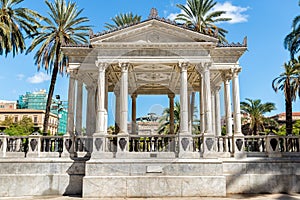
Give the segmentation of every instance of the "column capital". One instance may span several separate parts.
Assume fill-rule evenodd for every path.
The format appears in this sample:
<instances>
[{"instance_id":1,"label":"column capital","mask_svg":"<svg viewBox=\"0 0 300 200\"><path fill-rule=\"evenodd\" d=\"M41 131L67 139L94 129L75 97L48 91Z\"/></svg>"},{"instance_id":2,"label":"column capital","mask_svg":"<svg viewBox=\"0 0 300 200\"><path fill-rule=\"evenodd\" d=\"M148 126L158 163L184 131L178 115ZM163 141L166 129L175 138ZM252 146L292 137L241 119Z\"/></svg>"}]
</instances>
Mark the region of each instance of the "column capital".
<instances>
[{"instance_id":1,"label":"column capital","mask_svg":"<svg viewBox=\"0 0 300 200\"><path fill-rule=\"evenodd\" d=\"M138 95L136 93L132 93L134 94L131 94L131 98L134 99L136 99Z\"/></svg>"},{"instance_id":2,"label":"column capital","mask_svg":"<svg viewBox=\"0 0 300 200\"><path fill-rule=\"evenodd\" d=\"M210 66L211 68L212 62L201 62L197 64L196 65L197 70L201 73L206 70L209 70Z\"/></svg>"},{"instance_id":3,"label":"column capital","mask_svg":"<svg viewBox=\"0 0 300 200\"><path fill-rule=\"evenodd\" d=\"M96 60L95 63L99 70L99 72L103 72L104 71L108 68L109 64L110 63L104 62L102 62L98 60Z\"/></svg>"},{"instance_id":4,"label":"column capital","mask_svg":"<svg viewBox=\"0 0 300 200\"><path fill-rule=\"evenodd\" d=\"M232 74L231 70L226 70L228 71L223 71L221 75L223 82L228 81L232 79Z\"/></svg>"},{"instance_id":5,"label":"column capital","mask_svg":"<svg viewBox=\"0 0 300 200\"><path fill-rule=\"evenodd\" d=\"M122 73L127 72L130 66L130 63L128 62L121 62L120 61L119 66L121 69L121 71Z\"/></svg>"},{"instance_id":6,"label":"column capital","mask_svg":"<svg viewBox=\"0 0 300 200\"><path fill-rule=\"evenodd\" d=\"M215 86L214 89L215 92L219 92L221 88L221 86Z\"/></svg>"},{"instance_id":7,"label":"column capital","mask_svg":"<svg viewBox=\"0 0 300 200\"><path fill-rule=\"evenodd\" d=\"M239 67L235 67L237 68L232 68L231 71L232 76L237 76L240 71L241 73L241 68Z\"/></svg>"},{"instance_id":8,"label":"column capital","mask_svg":"<svg viewBox=\"0 0 300 200\"><path fill-rule=\"evenodd\" d=\"M175 97L175 94L173 93L169 93L168 95L168 99L169 97L170 99Z\"/></svg>"},{"instance_id":9,"label":"column capital","mask_svg":"<svg viewBox=\"0 0 300 200\"><path fill-rule=\"evenodd\" d=\"M182 72L183 71L187 71L189 64L188 62L183 61L179 61L178 65Z\"/></svg>"}]
</instances>

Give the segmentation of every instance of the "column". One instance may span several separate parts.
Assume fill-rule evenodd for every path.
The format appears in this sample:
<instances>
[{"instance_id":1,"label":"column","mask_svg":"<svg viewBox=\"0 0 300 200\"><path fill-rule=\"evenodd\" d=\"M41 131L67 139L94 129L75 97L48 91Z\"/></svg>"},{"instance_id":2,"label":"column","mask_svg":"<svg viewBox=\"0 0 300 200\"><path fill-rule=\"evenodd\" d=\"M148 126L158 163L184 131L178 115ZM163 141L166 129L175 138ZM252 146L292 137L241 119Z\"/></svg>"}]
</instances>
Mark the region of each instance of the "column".
<instances>
[{"instance_id":1,"label":"column","mask_svg":"<svg viewBox=\"0 0 300 200\"><path fill-rule=\"evenodd\" d=\"M83 89L83 82L80 80L78 80L77 83L77 94L76 111L76 126L75 131L77 135L82 135L82 105Z\"/></svg>"},{"instance_id":2,"label":"column","mask_svg":"<svg viewBox=\"0 0 300 200\"><path fill-rule=\"evenodd\" d=\"M216 136L221 136L221 119L220 102L220 91L221 87L220 86L216 86L215 89L215 130Z\"/></svg>"},{"instance_id":3,"label":"column","mask_svg":"<svg viewBox=\"0 0 300 200\"><path fill-rule=\"evenodd\" d=\"M75 80L74 73L72 70L70 73L69 83L68 100L68 123L67 134L71 136L75 135L74 134L74 111L75 105L74 107L75 101Z\"/></svg>"},{"instance_id":4,"label":"column","mask_svg":"<svg viewBox=\"0 0 300 200\"><path fill-rule=\"evenodd\" d=\"M179 63L179 67L181 68L181 75L180 94L180 134L186 134L190 133L188 131L188 86L187 73L188 63Z\"/></svg>"},{"instance_id":5,"label":"column","mask_svg":"<svg viewBox=\"0 0 300 200\"><path fill-rule=\"evenodd\" d=\"M128 124L127 126L128 120L128 73L129 63L119 63L119 65L121 69L121 74L120 93L120 121L119 125L120 131L118 135L120 135L120 137L118 137L117 148L118 153L127 152L128 150L129 137L128 136ZM124 155L120 154L121 158ZM118 154L115 156L117 157L120 155Z\"/></svg>"},{"instance_id":6,"label":"column","mask_svg":"<svg viewBox=\"0 0 300 200\"><path fill-rule=\"evenodd\" d=\"M66 137L64 141L65 146L69 146L69 152L71 156L74 156L74 111L75 105L74 107L75 101L75 78L74 71L71 71L70 74L69 82L68 101L68 117L67 132ZM71 142L68 136L71 136Z\"/></svg>"},{"instance_id":7,"label":"column","mask_svg":"<svg viewBox=\"0 0 300 200\"><path fill-rule=\"evenodd\" d=\"M199 96L200 104L199 102L200 112L200 133L204 133L205 129L205 123L204 108L204 97L203 82L203 78L201 74L199 75L200 77L200 87Z\"/></svg>"},{"instance_id":8,"label":"column","mask_svg":"<svg viewBox=\"0 0 300 200\"><path fill-rule=\"evenodd\" d=\"M212 120L212 132L215 137L216 135L216 131L215 126L216 128L215 120L216 122L216 117L215 102L215 93L214 89L212 90L211 91L211 104Z\"/></svg>"},{"instance_id":9,"label":"column","mask_svg":"<svg viewBox=\"0 0 300 200\"><path fill-rule=\"evenodd\" d=\"M223 74L224 92L224 98L225 110L226 128L226 135L231 136L232 136L232 116L231 105L230 88L230 76L226 75L228 74Z\"/></svg>"},{"instance_id":10,"label":"column","mask_svg":"<svg viewBox=\"0 0 300 200\"><path fill-rule=\"evenodd\" d=\"M210 64L209 63L205 63L204 65L203 63L203 81L204 105L204 111L205 125L205 129L204 133L210 135L212 135L212 121L211 100L211 96L210 77L210 73L209 68Z\"/></svg>"},{"instance_id":11,"label":"column","mask_svg":"<svg viewBox=\"0 0 300 200\"><path fill-rule=\"evenodd\" d=\"M119 129L120 119L120 91L116 91L114 92L115 94L115 100L116 98L115 103L115 130L116 134L119 133L120 127Z\"/></svg>"},{"instance_id":12,"label":"column","mask_svg":"<svg viewBox=\"0 0 300 200\"><path fill-rule=\"evenodd\" d=\"M91 113L92 111L92 91L93 93L92 88L91 86L86 86L87 94L87 106L86 110L87 108L86 115L86 133L88 136L92 136L93 134L92 129L92 125L91 121L96 119L92 119Z\"/></svg>"},{"instance_id":13,"label":"column","mask_svg":"<svg viewBox=\"0 0 300 200\"><path fill-rule=\"evenodd\" d=\"M132 134L135 135L137 134L136 129L137 126L136 121L136 100L137 96L136 94L132 94L131 96L132 100Z\"/></svg>"},{"instance_id":14,"label":"column","mask_svg":"<svg viewBox=\"0 0 300 200\"><path fill-rule=\"evenodd\" d=\"M174 134L174 100L175 94L171 93L173 94L168 94L169 102L169 110L170 114L169 118L170 122L169 121L170 130L169 134L172 134L170 135Z\"/></svg>"},{"instance_id":15,"label":"column","mask_svg":"<svg viewBox=\"0 0 300 200\"><path fill-rule=\"evenodd\" d=\"M128 117L128 70L129 64L127 63L120 63L121 71L122 75L121 75L120 94L120 134L124 134L127 135L128 133L127 127Z\"/></svg>"},{"instance_id":16,"label":"column","mask_svg":"<svg viewBox=\"0 0 300 200\"><path fill-rule=\"evenodd\" d=\"M242 70L239 68L234 68L232 72L233 78L232 76L233 92L233 98L234 116L234 135L242 135L241 126L241 121L240 104L240 97L239 84L238 73Z\"/></svg>"},{"instance_id":17,"label":"column","mask_svg":"<svg viewBox=\"0 0 300 200\"><path fill-rule=\"evenodd\" d=\"M98 84L97 100L97 104L96 123L96 133L99 135L105 135L105 134L107 130L105 130L105 121L106 123L105 117L106 113L105 106L105 100L106 96L105 89L105 71L108 66L108 63L103 63L97 62L98 72L98 79L97 86Z\"/></svg>"}]
</instances>

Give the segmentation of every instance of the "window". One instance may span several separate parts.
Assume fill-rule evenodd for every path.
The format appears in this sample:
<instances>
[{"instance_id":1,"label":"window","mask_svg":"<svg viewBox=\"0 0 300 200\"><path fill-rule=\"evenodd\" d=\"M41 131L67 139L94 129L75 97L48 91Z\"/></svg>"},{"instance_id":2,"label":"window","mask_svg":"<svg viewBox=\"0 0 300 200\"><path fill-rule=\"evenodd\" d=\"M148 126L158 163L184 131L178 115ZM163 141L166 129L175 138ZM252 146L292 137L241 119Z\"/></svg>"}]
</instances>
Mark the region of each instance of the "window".
<instances>
[{"instance_id":1,"label":"window","mask_svg":"<svg viewBox=\"0 0 300 200\"><path fill-rule=\"evenodd\" d=\"M34 116L34 121L33 119L34 123L38 123L38 117L36 116Z\"/></svg>"},{"instance_id":2,"label":"window","mask_svg":"<svg viewBox=\"0 0 300 200\"><path fill-rule=\"evenodd\" d=\"M15 116L14 118L14 122L17 123L18 121L18 116Z\"/></svg>"}]
</instances>

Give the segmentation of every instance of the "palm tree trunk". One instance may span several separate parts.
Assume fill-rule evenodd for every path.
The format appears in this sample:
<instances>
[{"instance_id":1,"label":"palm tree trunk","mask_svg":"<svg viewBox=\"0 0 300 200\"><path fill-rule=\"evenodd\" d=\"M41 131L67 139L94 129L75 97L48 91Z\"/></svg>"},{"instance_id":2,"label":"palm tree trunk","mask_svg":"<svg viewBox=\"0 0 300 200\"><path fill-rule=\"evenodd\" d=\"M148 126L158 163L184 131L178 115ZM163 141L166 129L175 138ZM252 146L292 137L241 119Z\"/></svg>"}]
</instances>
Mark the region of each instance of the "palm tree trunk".
<instances>
[{"instance_id":1,"label":"palm tree trunk","mask_svg":"<svg viewBox=\"0 0 300 200\"><path fill-rule=\"evenodd\" d=\"M292 122L293 124L292 119L292 101L290 100L286 100L285 105L286 103L286 131L287 135L291 135L292 133Z\"/></svg>"},{"instance_id":2,"label":"palm tree trunk","mask_svg":"<svg viewBox=\"0 0 300 200\"><path fill-rule=\"evenodd\" d=\"M56 48L56 54L55 61L52 73L51 82L49 88L48 96L46 106L45 116L43 126L43 135L47 135L48 134L48 130L49 120L50 112L52 101L52 99L56 82L58 72L59 64L59 63L60 46L62 45L58 44Z\"/></svg>"}]
</instances>

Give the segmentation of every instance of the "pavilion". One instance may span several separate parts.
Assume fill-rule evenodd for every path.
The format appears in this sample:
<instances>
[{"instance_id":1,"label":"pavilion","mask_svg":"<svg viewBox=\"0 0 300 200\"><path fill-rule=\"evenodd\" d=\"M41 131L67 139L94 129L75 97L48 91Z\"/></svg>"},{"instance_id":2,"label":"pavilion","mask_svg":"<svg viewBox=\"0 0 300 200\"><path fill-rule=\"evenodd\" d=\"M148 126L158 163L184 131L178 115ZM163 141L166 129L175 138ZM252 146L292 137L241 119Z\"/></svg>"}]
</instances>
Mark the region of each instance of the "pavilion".
<instances>
[{"instance_id":1,"label":"pavilion","mask_svg":"<svg viewBox=\"0 0 300 200\"><path fill-rule=\"evenodd\" d=\"M137 185L146 183L151 184L152 179L147 176L148 173L166 173L173 177L173 173L166 170L166 165L173 163L175 158L179 159L177 165L184 167L192 165L187 175L186 170L180 169L176 176L180 181L194 181L198 184L218 184L220 187L198 190L194 186L190 186L189 190L197 190L201 195L216 196L226 196L226 181L221 171L222 163L216 160L210 161L197 160L192 164L184 159L207 158L218 157L217 151L223 151L215 138L221 136L220 91L222 84L224 89L224 101L226 118L227 136L235 136L236 151L241 151L243 143L238 137L241 133L240 97L239 88L239 73L241 69L238 61L247 48L247 41L245 37L243 43L221 44L215 35L208 35L194 31L185 26L158 17L157 12L153 9L147 20L116 29L96 34L90 33L90 45L70 45L63 47L63 51L69 58L68 72L70 73L68 100L68 135L80 135L82 130L83 86L87 91L86 134L93 138L93 143L90 148L91 160L87 162L86 173L83 183L83 197L103 196L104 192L108 197L117 196L143 196L148 192L136 191L131 195L128 187L124 190L124 184L132 183ZM129 146L131 138L136 136L136 98L143 94L152 95L167 95L169 99L170 117L170 131L169 136L174 139L176 148L171 148L157 152L132 152ZM200 117L202 140L201 150L195 151L193 137L191 129L192 116L191 96L192 92L199 92ZM115 106L115 121L117 129L116 152L111 152L108 142L107 123L108 103L108 92L114 92L116 101ZM174 137L174 95L180 95L180 129L178 134ZM168 194L168 188L163 186L157 186L146 196L155 196L155 191L160 191L162 196ZM132 130L128 132L128 113L129 105L132 110ZM169 182L173 178L158 175L155 180ZM202 173L195 175L200 163L204 163ZM128 104L128 96L132 97L132 106ZM109 185L115 185L118 179L118 183L112 191ZM125 173L116 172L116 168ZM185 196L182 188L181 196ZM103 183L109 186L103 188ZM232 82L232 91L229 83ZM170 140L165 144L171 144ZM140 173L144 175L136 177Z\"/></svg>"}]
</instances>

